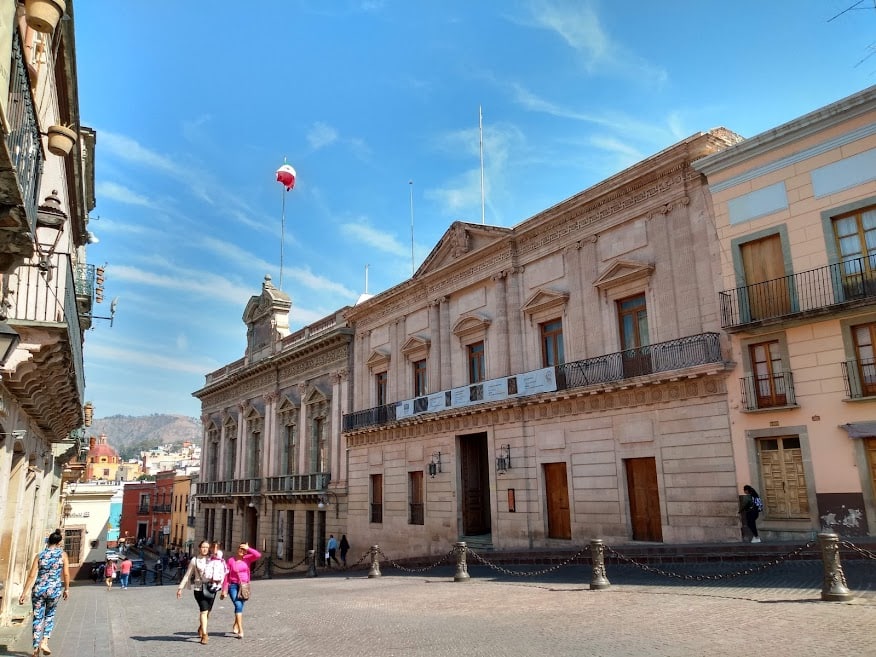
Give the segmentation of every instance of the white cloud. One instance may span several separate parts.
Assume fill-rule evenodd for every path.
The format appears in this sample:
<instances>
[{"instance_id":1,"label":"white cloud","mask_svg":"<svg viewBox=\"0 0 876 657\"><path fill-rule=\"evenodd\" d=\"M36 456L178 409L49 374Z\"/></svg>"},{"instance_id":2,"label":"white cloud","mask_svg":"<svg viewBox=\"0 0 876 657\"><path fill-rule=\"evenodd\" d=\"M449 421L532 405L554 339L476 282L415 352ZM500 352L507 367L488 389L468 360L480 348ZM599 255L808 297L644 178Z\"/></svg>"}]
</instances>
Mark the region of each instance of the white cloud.
<instances>
[{"instance_id":1,"label":"white cloud","mask_svg":"<svg viewBox=\"0 0 876 657\"><path fill-rule=\"evenodd\" d=\"M90 362L94 360L126 363L126 366L136 365L146 369L180 372L200 375L214 370L219 366L214 362L206 360L198 361L185 360L175 356L170 356L160 352L124 348L99 343L88 346L87 354Z\"/></svg>"},{"instance_id":2,"label":"white cloud","mask_svg":"<svg viewBox=\"0 0 876 657\"><path fill-rule=\"evenodd\" d=\"M334 143L338 140L338 133L336 129L322 122L316 122L311 128L307 135L308 142L313 150L318 150Z\"/></svg>"},{"instance_id":3,"label":"white cloud","mask_svg":"<svg viewBox=\"0 0 876 657\"><path fill-rule=\"evenodd\" d=\"M401 257L406 257L409 252L407 246L403 244L393 235L376 229L360 221L353 223L346 223L341 226L341 231L349 240L360 242L379 251Z\"/></svg>"},{"instance_id":4,"label":"white cloud","mask_svg":"<svg viewBox=\"0 0 876 657\"><path fill-rule=\"evenodd\" d=\"M242 307L252 294L251 290L231 281L224 277L205 271L189 270L177 267L157 259L153 259L151 268L147 270L125 265L115 265L112 269L112 277L117 280L160 289L174 290L212 299L218 299Z\"/></svg>"},{"instance_id":5,"label":"white cloud","mask_svg":"<svg viewBox=\"0 0 876 657\"><path fill-rule=\"evenodd\" d=\"M596 10L596 3L579 0L546 0L530 4L531 20L535 27L555 32L570 48L581 55L583 67L590 73L619 75L647 83L664 84L669 77L665 69L650 63L613 39L603 26Z\"/></svg>"},{"instance_id":6,"label":"white cloud","mask_svg":"<svg viewBox=\"0 0 876 657\"><path fill-rule=\"evenodd\" d=\"M98 182L95 186L95 192L98 198L112 200L125 204L149 207L155 206L149 199L119 184L111 182Z\"/></svg>"}]
</instances>

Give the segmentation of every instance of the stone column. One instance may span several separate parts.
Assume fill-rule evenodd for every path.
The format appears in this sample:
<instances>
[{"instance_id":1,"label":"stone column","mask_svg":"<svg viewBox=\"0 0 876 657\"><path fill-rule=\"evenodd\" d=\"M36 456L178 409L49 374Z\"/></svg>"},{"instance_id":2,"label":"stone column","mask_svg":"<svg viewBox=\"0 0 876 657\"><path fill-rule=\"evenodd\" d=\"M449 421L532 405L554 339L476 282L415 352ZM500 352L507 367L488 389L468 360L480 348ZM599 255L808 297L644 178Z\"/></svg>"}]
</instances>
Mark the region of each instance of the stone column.
<instances>
[{"instance_id":1,"label":"stone column","mask_svg":"<svg viewBox=\"0 0 876 657\"><path fill-rule=\"evenodd\" d=\"M441 342L442 328L440 321L439 300L433 300L429 305L430 352L427 371L429 380L428 387L428 392L437 392L446 389L442 380L441 370L442 356Z\"/></svg>"},{"instance_id":2,"label":"stone column","mask_svg":"<svg viewBox=\"0 0 876 657\"><path fill-rule=\"evenodd\" d=\"M507 376L512 373L511 369L511 348L509 340L507 285L507 270L494 275L490 278L494 283L494 295L496 312L495 333L497 341L495 352L497 356L497 366L490 377Z\"/></svg>"},{"instance_id":3,"label":"stone column","mask_svg":"<svg viewBox=\"0 0 876 657\"><path fill-rule=\"evenodd\" d=\"M509 369L511 373L521 373L525 370L524 353L524 342L523 317L521 311L523 303L523 297L521 289L521 280L523 267L517 267L512 269L507 273L506 296L508 300L506 321L508 325L509 345Z\"/></svg>"},{"instance_id":4,"label":"stone column","mask_svg":"<svg viewBox=\"0 0 876 657\"><path fill-rule=\"evenodd\" d=\"M441 386L440 390L446 390L453 387L452 368L452 361L453 361L451 345L451 328L449 308L449 298L445 296L438 299L439 307L439 324L441 328L440 339L440 348L442 357L441 368Z\"/></svg>"},{"instance_id":5,"label":"stone column","mask_svg":"<svg viewBox=\"0 0 876 657\"><path fill-rule=\"evenodd\" d=\"M311 435L310 428L307 423L307 413L306 409L305 398L307 391L307 385L304 383L299 383L297 387L299 398L298 444L298 473L310 473L309 460L309 455L311 447Z\"/></svg>"}]
</instances>

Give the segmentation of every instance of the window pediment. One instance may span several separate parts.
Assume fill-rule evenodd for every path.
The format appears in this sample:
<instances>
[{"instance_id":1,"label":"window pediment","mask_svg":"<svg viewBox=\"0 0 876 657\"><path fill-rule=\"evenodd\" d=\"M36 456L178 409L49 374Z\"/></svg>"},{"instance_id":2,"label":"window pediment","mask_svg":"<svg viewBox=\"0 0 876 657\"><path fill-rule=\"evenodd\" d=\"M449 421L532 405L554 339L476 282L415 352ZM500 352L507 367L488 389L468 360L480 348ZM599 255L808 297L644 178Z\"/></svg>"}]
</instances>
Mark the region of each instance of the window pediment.
<instances>
[{"instance_id":1,"label":"window pediment","mask_svg":"<svg viewBox=\"0 0 876 657\"><path fill-rule=\"evenodd\" d=\"M466 315L458 319L454 325L452 331L460 340L466 340L475 337L484 337L491 323L491 319L483 315L475 313Z\"/></svg>"},{"instance_id":2,"label":"window pediment","mask_svg":"<svg viewBox=\"0 0 876 657\"><path fill-rule=\"evenodd\" d=\"M627 283L632 281L649 279L655 268L653 263L644 263L632 261L618 260L607 267L594 282L594 286L604 291Z\"/></svg>"},{"instance_id":3,"label":"window pediment","mask_svg":"<svg viewBox=\"0 0 876 657\"><path fill-rule=\"evenodd\" d=\"M390 361L390 355L388 351L378 349L373 351L366 362L366 365L372 370L380 370L388 368Z\"/></svg>"},{"instance_id":4,"label":"window pediment","mask_svg":"<svg viewBox=\"0 0 876 657\"><path fill-rule=\"evenodd\" d=\"M540 315L547 312L562 312L567 304L570 294L566 292L559 291L547 288L538 288L529 298L522 307L523 312L528 315Z\"/></svg>"},{"instance_id":5,"label":"window pediment","mask_svg":"<svg viewBox=\"0 0 876 657\"><path fill-rule=\"evenodd\" d=\"M310 405L320 403L328 400L329 396L315 385L306 395L303 400L304 403Z\"/></svg>"},{"instance_id":6,"label":"window pediment","mask_svg":"<svg viewBox=\"0 0 876 657\"><path fill-rule=\"evenodd\" d=\"M430 346L430 338L417 335L408 338L401 349L401 353L411 361L417 361L425 359L428 354Z\"/></svg>"}]
</instances>

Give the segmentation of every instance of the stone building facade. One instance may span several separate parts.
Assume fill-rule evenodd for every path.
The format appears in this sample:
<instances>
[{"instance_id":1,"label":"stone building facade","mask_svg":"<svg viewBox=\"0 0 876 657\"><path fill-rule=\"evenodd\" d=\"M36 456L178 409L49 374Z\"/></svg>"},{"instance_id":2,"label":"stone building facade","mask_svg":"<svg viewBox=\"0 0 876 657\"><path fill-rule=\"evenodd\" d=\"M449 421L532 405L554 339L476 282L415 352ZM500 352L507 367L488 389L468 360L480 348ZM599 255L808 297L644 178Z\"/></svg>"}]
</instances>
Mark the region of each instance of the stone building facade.
<instances>
[{"instance_id":1,"label":"stone building facade","mask_svg":"<svg viewBox=\"0 0 876 657\"><path fill-rule=\"evenodd\" d=\"M690 163L740 141L733 132L719 128L684 140L510 229L454 222L412 278L345 311L355 331L352 411L343 418L349 466L347 531L360 544L379 544L389 557L443 554L457 540L504 549L577 546L596 536L615 543L633 540L680 542L739 540L737 487L727 405L728 352L718 306L719 253L704 178Z\"/></svg>"},{"instance_id":2,"label":"stone building facade","mask_svg":"<svg viewBox=\"0 0 876 657\"><path fill-rule=\"evenodd\" d=\"M876 276L876 87L871 87L694 163L694 168L707 175L721 247L721 324L730 336L734 364L729 392L735 468L739 485L750 483L763 494L766 509L759 525L767 537L800 539L827 528L846 536L863 536L876 531Z\"/></svg>"},{"instance_id":3,"label":"stone building facade","mask_svg":"<svg viewBox=\"0 0 876 657\"><path fill-rule=\"evenodd\" d=\"M291 334L287 326L291 299L266 277L261 295L251 297L242 318L248 329L245 357L207 376L205 386L193 394L201 400L204 431L201 468L196 492L198 507L196 537L220 540L227 548L243 540L271 556L280 569L301 561L310 549L322 556L329 534L339 535L345 531L347 459L345 442L340 430L343 415L350 410L349 372L351 364L352 331L340 311Z\"/></svg>"}]
</instances>

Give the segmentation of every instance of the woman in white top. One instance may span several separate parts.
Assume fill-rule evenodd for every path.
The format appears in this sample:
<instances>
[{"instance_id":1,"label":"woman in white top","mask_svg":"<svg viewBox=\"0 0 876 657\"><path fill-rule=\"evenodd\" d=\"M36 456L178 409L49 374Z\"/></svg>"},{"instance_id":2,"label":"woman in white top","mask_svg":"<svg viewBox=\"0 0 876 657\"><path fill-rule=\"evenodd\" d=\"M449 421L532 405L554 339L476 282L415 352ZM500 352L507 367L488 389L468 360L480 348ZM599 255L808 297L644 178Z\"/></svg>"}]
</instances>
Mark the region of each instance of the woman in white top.
<instances>
[{"instance_id":1,"label":"woman in white top","mask_svg":"<svg viewBox=\"0 0 876 657\"><path fill-rule=\"evenodd\" d=\"M215 600L216 592L210 585L211 581L212 569L210 549L212 545L204 539L199 545L199 553L190 560L187 570L180 583L177 592L177 598L181 599L183 587L190 585L193 590L194 597L199 609L199 623L198 632L201 644L208 644L207 628L209 615Z\"/></svg>"}]
</instances>

